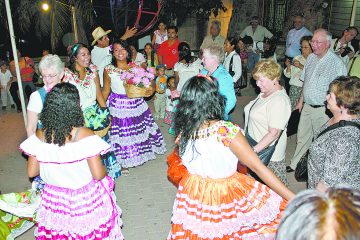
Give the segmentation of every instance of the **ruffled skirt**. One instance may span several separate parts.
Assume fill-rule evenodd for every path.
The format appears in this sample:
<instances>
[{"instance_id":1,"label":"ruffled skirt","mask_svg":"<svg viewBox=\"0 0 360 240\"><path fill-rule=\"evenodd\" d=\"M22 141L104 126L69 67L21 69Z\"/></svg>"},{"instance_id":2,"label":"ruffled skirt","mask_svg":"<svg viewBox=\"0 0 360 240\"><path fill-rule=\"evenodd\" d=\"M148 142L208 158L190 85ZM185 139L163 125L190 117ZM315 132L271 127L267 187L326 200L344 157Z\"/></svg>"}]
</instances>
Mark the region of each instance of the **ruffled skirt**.
<instances>
[{"instance_id":1,"label":"ruffled skirt","mask_svg":"<svg viewBox=\"0 0 360 240\"><path fill-rule=\"evenodd\" d=\"M147 103L142 98L130 99L126 95L111 93L108 102L109 107L112 117L112 127L110 131L110 138L117 160L121 162L121 167L134 167L142 164L150 160L156 159L155 153L158 154L162 154L166 151L165 142L158 126L154 121Z\"/></svg>"},{"instance_id":2,"label":"ruffled skirt","mask_svg":"<svg viewBox=\"0 0 360 240\"><path fill-rule=\"evenodd\" d=\"M108 176L99 181L94 180L85 186L75 190L50 185L46 184L42 194L42 201L36 216L37 227L35 231L36 239L86 239L99 240L104 239L113 240L124 239L121 230L122 223L121 218L121 210L116 203L116 198L113 191L114 185L114 181Z\"/></svg>"},{"instance_id":3,"label":"ruffled skirt","mask_svg":"<svg viewBox=\"0 0 360 240\"><path fill-rule=\"evenodd\" d=\"M188 174L183 174L178 190L173 208L172 227L167 239L187 239L191 240L214 239L274 239L279 222L286 205L286 201L266 186L245 175L236 173L229 178L219 179L202 178L201 176Z\"/></svg>"}]
</instances>

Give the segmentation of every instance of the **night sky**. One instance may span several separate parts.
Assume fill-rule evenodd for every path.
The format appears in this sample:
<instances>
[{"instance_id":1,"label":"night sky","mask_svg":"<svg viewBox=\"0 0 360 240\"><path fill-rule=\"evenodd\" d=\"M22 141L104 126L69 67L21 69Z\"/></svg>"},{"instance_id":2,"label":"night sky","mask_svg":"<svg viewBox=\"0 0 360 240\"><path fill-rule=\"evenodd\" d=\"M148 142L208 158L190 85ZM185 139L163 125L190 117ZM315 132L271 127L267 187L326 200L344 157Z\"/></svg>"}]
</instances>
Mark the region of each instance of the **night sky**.
<instances>
[{"instance_id":1,"label":"night sky","mask_svg":"<svg viewBox=\"0 0 360 240\"><path fill-rule=\"evenodd\" d=\"M90 29L86 29L88 38L90 44L92 40L91 33L97 26L102 26L105 30L112 29L113 33L109 37L114 37L122 34L126 25L133 26L137 15L138 1L128 0L130 7L127 8L127 12L124 8L125 1L117 1L119 4L118 22L116 30L114 24L113 24L110 5L110 1L106 0L93 0L93 4L96 14L94 26ZM32 57L39 57L43 49L50 49L50 37L40 39L36 38L33 28L27 34L21 34L16 27L16 19L13 18L15 35L16 35L17 47L20 48L23 54ZM4 59L7 50L11 50L9 35L7 28L6 23L2 22L0 31L4 33L3 37L0 38L0 58ZM56 53L60 55L66 55L66 48L60 43ZM141 17L140 26L144 26L148 21L149 17ZM148 9L153 6L156 1L148 0L146 8ZM19 39L23 39L27 42L19 42Z\"/></svg>"}]
</instances>

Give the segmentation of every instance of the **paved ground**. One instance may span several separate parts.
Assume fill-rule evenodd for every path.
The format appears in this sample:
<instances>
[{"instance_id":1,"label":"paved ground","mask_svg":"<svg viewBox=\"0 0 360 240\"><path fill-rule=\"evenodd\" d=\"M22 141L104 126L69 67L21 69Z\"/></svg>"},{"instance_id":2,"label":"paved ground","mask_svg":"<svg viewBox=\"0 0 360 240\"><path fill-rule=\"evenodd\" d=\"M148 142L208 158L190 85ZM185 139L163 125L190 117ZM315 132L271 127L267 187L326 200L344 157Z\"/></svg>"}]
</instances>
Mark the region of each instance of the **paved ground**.
<instances>
[{"instance_id":1,"label":"paved ground","mask_svg":"<svg viewBox=\"0 0 360 240\"><path fill-rule=\"evenodd\" d=\"M118 202L123 211L123 216L122 218L124 223L123 232L127 240L152 240L165 239L170 228L170 222L172 207L176 192L176 188L168 181L166 175L167 168L166 155L159 155L157 159L136 168L130 169L130 175L126 177L120 177L116 182L116 188L115 190ZM26 190L30 185L26 173L26 162L17 149L21 141L25 139L26 135L22 118L22 115L13 110L9 110L0 114L0 190L4 193ZM243 126L243 114L242 109L255 95L252 88L246 89L242 97L238 97L238 102L236 110L233 115L235 122ZM167 125L160 122L158 122L164 136L169 154L174 145L172 137L167 132ZM289 177L290 187L293 191L297 192L305 188L304 183L297 183L292 174L287 177ZM294 151L295 145L296 137L288 138L287 158L288 160ZM20 240L27 240L34 239L33 234L33 229L18 238ZM152 108L152 102L148 103Z\"/></svg>"}]
</instances>

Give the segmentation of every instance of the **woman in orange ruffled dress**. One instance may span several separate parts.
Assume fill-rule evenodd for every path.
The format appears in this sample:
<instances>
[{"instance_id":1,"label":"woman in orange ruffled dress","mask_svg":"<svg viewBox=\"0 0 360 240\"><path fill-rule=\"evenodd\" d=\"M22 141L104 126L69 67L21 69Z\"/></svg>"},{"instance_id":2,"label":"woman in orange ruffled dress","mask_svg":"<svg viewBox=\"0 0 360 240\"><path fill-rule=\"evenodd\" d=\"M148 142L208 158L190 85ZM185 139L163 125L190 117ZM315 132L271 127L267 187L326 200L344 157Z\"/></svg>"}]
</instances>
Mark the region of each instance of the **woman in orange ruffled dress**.
<instances>
[{"instance_id":1,"label":"woman in orange ruffled dress","mask_svg":"<svg viewBox=\"0 0 360 240\"><path fill-rule=\"evenodd\" d=\"M223 120L224 112L224 100L218 92L217 83L213 78L198 75L188 80L183 89L178 107L178 111L175 115L175 130L178 137L177 142L179 146L178 154L175 150L168 158L169 170L169 179L178 184L178 190L173 208L172 227L167 239L194 239L198 240L207 239L274 239L279 221L288 200L295 195L262 163L247 142L240 127L232 123ZM252 178L237 172L237 166L238 160L257 174L269 187L258 182Z\"/></svg>"}]
</instances>

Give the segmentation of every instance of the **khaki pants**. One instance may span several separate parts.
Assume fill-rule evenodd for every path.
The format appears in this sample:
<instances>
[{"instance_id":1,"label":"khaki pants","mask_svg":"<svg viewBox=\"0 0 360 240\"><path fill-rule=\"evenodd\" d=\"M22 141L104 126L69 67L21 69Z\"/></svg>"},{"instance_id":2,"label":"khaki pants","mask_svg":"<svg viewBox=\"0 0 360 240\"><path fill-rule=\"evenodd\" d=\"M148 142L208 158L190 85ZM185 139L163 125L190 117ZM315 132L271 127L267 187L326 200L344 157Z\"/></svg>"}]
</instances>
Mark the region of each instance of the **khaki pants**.
<instances>
[{"instance_id":1,"label":"khaki pants","mask_svg":"<svg viewBox=\"0 0 360 240\"><path fill-rule=\"evenodd\" d=\"M155 111L154 118L157 119L164 119L165 115L166 99L166 95L165 93L159 94L161 93L155 93L155 97L154 102Z\"/></svg>"},{"instance_id":2,"label":"khaki pants","mask_svg":"<svg viewBox=\"0 0 360 240\"><path fill-rule=\"evenodd\" d=\"M9 97L11 104L12 106L14 103L14 102L11 95L9 90L10 88L10 86L4 85L0 86L2 87L1 90L1 94L2 106L7 106L7 98Z\"/></svg>"},{"instance_id":3,"label":"khaki pants","mask_svg":"<svg viewBox=\"0 0 360 240\"><path fill-rule=\"evenodd\" d=\"M301 158L308 149L313 140L314 134L319 128L329 120L329 117L325 114L326 108L324 107L314 108L309 105L305 103L301 113L298 129L297 136L297 144L295 152L293 157L291 161L290 168L295 169L297 165Z\"/></svg>"}]
</instances>

